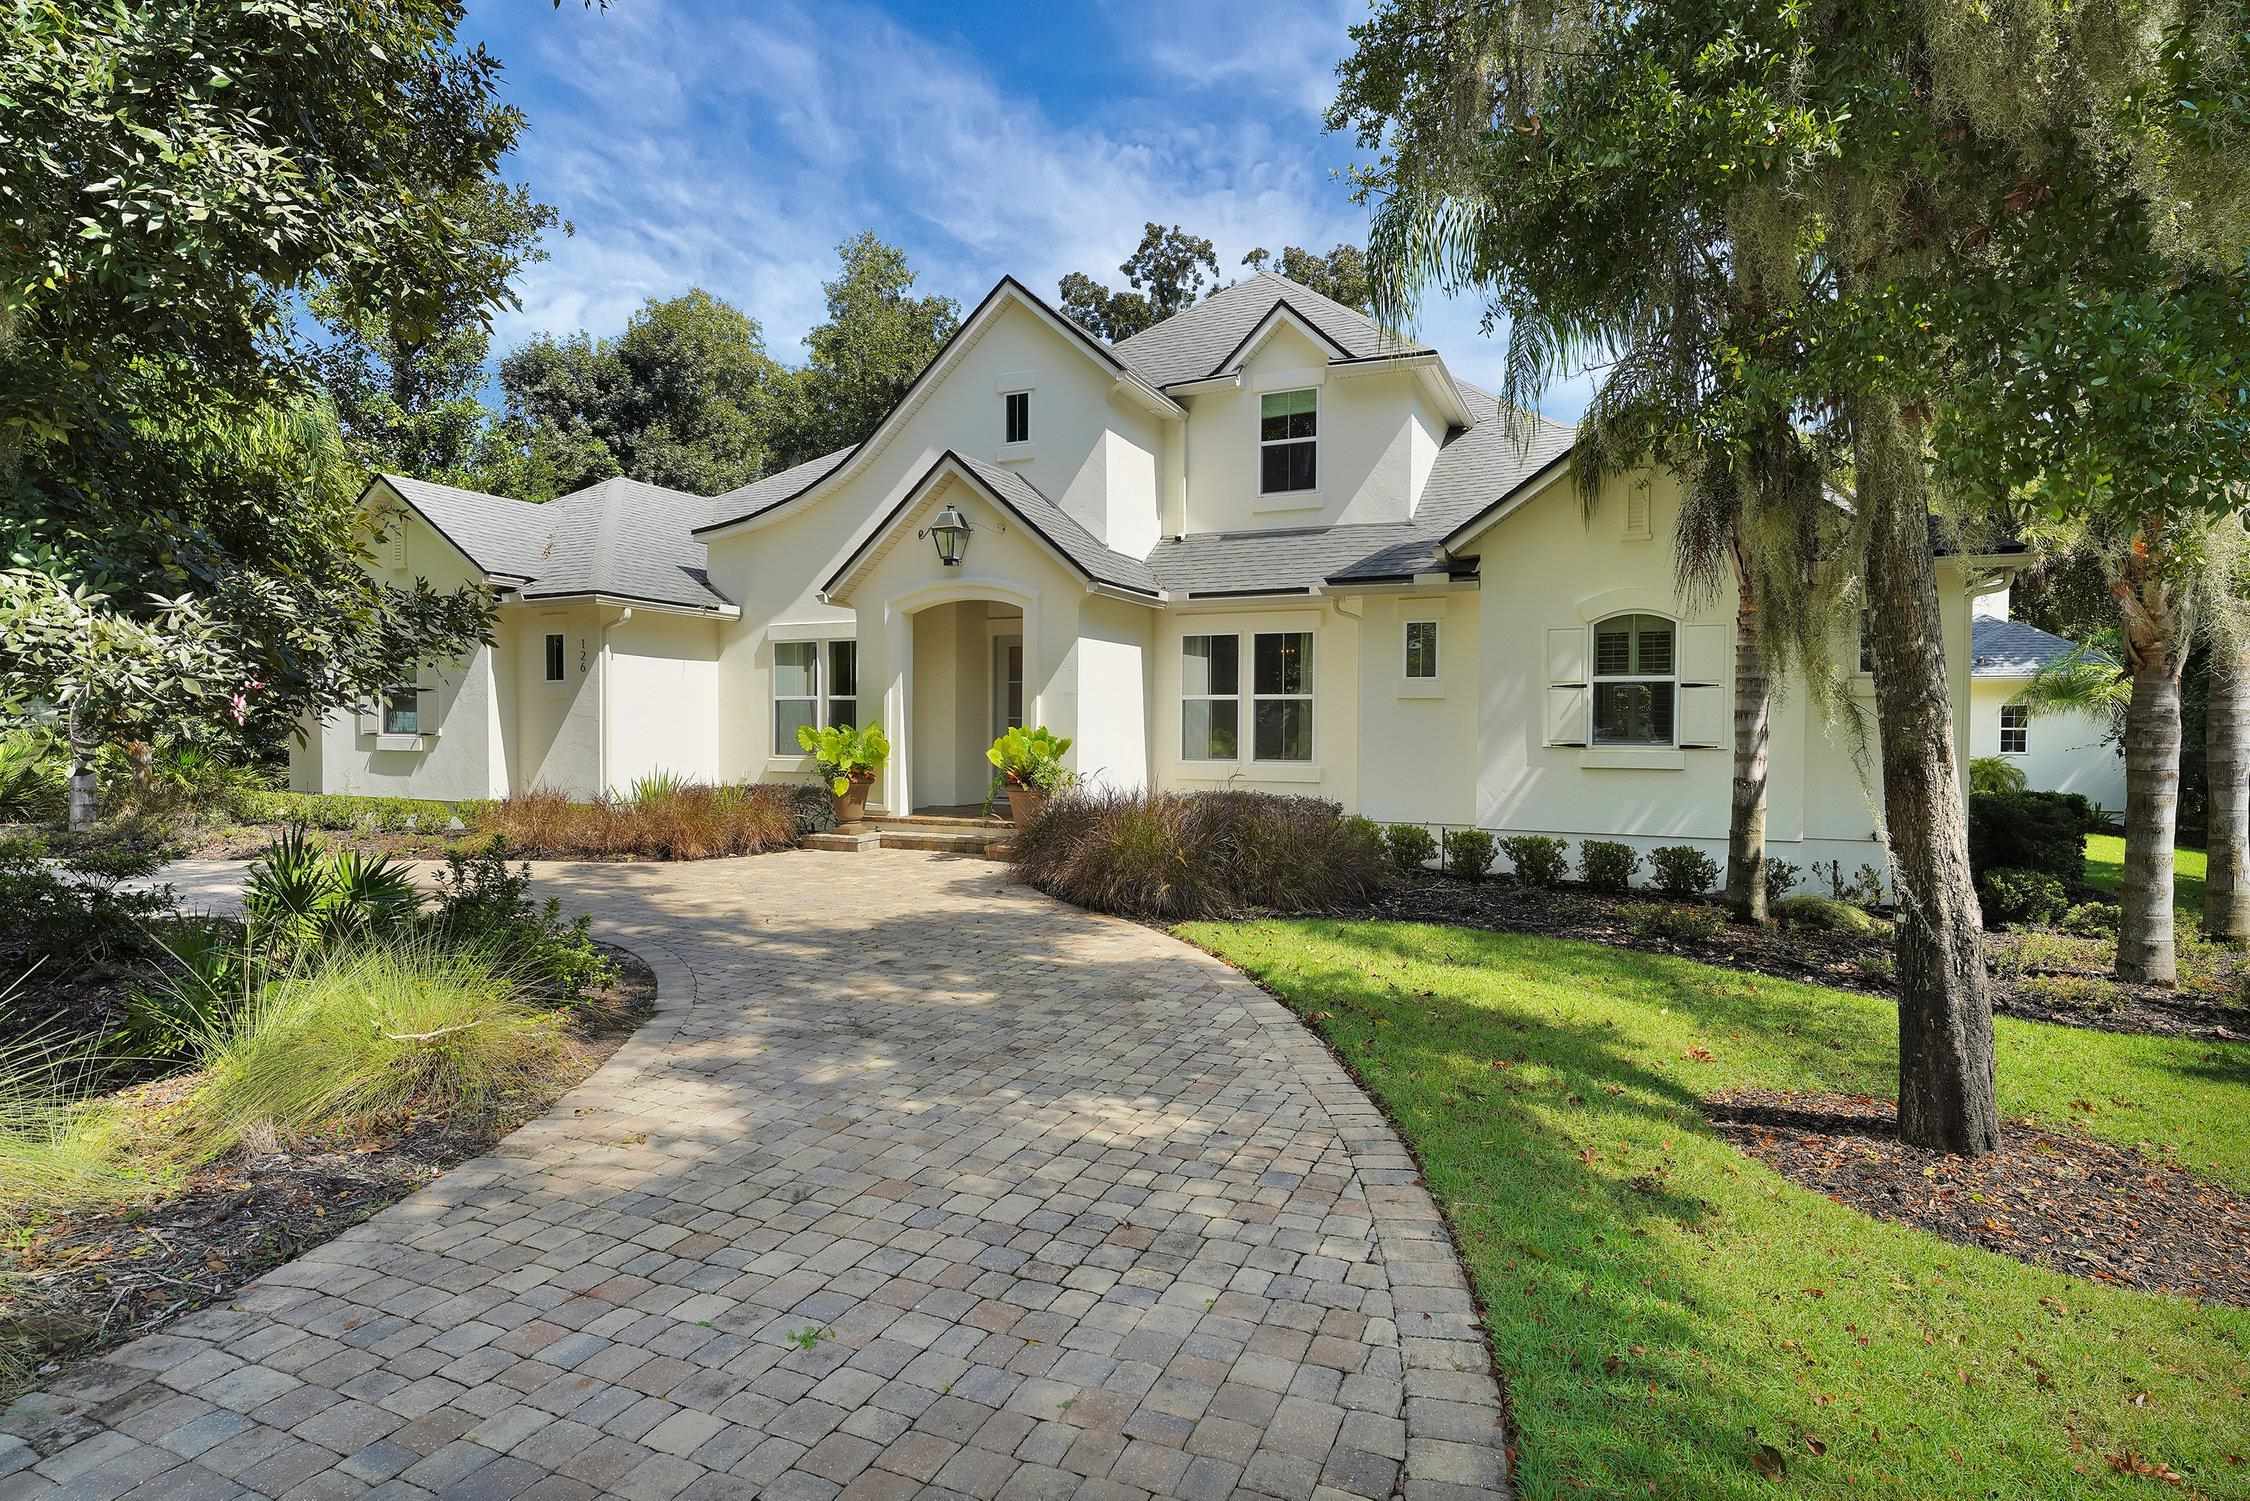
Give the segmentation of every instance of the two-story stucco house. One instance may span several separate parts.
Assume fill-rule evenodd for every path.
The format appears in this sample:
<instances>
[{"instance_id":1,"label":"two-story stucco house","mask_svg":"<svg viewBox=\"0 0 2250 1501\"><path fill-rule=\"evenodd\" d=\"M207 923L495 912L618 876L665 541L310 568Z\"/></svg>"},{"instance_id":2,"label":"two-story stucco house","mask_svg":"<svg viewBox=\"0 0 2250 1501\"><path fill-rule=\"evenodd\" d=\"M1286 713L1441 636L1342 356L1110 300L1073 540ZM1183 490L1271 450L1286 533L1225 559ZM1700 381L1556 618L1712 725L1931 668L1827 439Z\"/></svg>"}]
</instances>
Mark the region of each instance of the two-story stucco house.
<instances>
[{"instance_id":1,"label":"two-story stucco house","mask_svg":"<svg viewBox=\"0 0 2250 1501\"><path fill-rule=\"evenodd\" d=\"M387 475L369 486L368 505L401 514L381 562L395 577L486 581L503 599L495 644L463 661L435 664L378 708L331 716L293 760L300 789L468 798L549 786L589 794L659 768L711 780L806 778L799 724L880 721L896 748L872 801L893 814L980 803L989 785L984 749L1007 724L1042 724L1073 738L1076 769L1115 788L1243 787L1319 795L1375 818L1724 847L1730 776L1731 597L1692 613L1675 596L1671 542L1677 487L1661 472L1618 480L1589 511L1570 483L1572 429L1540 422L1520 444L1491 396L1455 380L1442 357L1303 287L1262 273L1114 347L1091 337L1011 278L993 288L879 426L856 445L709 499L617 479L542 506ZM1874 861L1878 810L1850 755L1794 692L1775 709L1769 838L1784 859ZM1970 702L1970 607L2003 560L1945 556L1939 565L1958 708Z\"/></svg>"}]
</instances>

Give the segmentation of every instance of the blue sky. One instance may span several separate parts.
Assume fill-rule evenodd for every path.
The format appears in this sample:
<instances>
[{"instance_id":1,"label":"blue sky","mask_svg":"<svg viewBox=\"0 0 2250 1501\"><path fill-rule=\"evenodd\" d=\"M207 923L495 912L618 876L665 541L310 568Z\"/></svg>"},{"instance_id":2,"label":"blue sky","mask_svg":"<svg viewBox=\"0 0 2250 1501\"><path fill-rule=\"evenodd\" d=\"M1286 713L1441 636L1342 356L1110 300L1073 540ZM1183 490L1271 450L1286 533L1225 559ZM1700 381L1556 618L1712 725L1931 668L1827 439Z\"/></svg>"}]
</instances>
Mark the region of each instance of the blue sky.
<instances>
[{"instance_id":1,"label":"blue sky","mask_svg":"<svg viewBox=\"0 0 2250 1501\"><path fill-rule=\"evenodd\" d=\"M577 227L520 280L523 309L500 318L496 346L503 352L536 331L615 333L641 301L702 284L759 319L773 354L799 361L840 241L864 227L905 248L924 288L973 304L1005 272L1051 297L1062 273L1083 268L1111 286L1149 219L1212 237L1229 278L1246 249L1363 240L1365 219L1338 175L1359 153L1349 135L1325 135L1319 121L1362 0L1112 0L972 7L908 0L882 6L777 0L746 7L709 0L614 0L607 13L528 0L473 0L465 32L506 63L505 92L531 120L511 168ZM1490 387L1497 383L1501 344L1480 334L1477 302L1431 301L1417 326L1464 377ZM1549 392L1547 415L1574 418L1585 399L1582 381Z\"/></svg>"}]
</instances>

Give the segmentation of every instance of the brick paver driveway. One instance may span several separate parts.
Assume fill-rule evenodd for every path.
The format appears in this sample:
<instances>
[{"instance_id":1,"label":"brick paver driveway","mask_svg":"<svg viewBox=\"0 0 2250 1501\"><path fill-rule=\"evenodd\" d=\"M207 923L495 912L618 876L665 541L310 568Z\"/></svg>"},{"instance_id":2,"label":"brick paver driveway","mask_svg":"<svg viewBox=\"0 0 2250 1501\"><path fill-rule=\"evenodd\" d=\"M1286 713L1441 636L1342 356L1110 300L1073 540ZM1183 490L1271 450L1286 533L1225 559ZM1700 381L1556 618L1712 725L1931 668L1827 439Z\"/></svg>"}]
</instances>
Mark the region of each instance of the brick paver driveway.
<instances>
[{"instance_id":1,"label":"brick paver driveway","mask_svg":"<svg viewBox=\"0 0 2250 1501\"><path fill-rule=\"evenodd\" d=\"M658 967L661 1013L591 1081L497 1149L213 1308L65 1375L0 1418L0 1496L630 1498L1182 1497L1437 1498L1505 1493L1498 1400L1457 1259L1401 1145L1375 1108L1285 1010L1214 960L1148 929L1055 905L983 862L888 852L782 855L693 865L546 866L540 881Z\"/></svg>"}]
</instances>

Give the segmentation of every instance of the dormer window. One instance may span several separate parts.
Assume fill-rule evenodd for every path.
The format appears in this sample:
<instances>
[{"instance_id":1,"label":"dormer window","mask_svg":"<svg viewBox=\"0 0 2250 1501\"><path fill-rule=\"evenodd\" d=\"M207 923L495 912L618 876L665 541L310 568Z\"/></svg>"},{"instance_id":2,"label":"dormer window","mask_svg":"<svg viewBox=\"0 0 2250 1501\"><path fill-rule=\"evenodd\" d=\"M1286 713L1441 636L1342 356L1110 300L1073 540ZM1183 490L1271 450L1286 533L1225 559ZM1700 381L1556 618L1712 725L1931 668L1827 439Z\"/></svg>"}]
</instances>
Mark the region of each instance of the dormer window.
<instances>
[{"instance_id":1,"label":"dormer window","mask_svg":"<svg viewBox=\"0 0 2250 1501\"><path fill-rule=\"evenodd\" d=\"M1004 394L1004 442L1012 446L1029 442L1029 391L1014 391Z\"/></svg>"},{"instance_id":2,"label":"dormer window","mask_svg":"<svg viewBox=\"0 0 2250 1501\"><path fill-rule=\"evenodd\" d=\"M1263 393L1260 398L1261 494L1270 495L1314 490L1317 486L1318 388Z\"/></svg>"}]
</instances>

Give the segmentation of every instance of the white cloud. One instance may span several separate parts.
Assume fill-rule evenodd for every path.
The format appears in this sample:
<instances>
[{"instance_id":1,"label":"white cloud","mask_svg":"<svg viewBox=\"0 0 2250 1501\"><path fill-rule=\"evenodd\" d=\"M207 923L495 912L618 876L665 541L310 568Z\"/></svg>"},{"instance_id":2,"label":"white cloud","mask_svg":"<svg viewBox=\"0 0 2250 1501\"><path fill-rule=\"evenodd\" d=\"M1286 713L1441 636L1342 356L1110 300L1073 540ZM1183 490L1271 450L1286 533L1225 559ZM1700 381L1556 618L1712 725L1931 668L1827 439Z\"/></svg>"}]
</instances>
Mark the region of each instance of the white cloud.
<instances>
[{"instance_id":1,"label":"white cloud","mask_svg":"<svg viewBox=\"0 0 2250 1501\"><path fill-rule=\"evenodd\" d=\"M801 359L800 336L824 315L820 282L834 272L836 244L865 227L904 247L925 288L973 303L1005 272L1050 295L1061 274L1079 268L1111 282L1150 219L1212 237L1227 277L1252 245L1324 247L1364 237L1364 215L1332 175L1349 142L1322 134L1301 85L1327 79L1344 44L1345 12L1289 11L1261 20L1232 5L1173 3L1111 18L1148 44L1116 65L1129 96L1091 100L1067 119L963 45L921 33L867 7L784 0L748 16L699 14L682 0L638 0L605 13L545 17L511 76L519 91L536 67L530 127L513 166L578 228L522 277L523 310L500 320L501 349L538 331L615 333L641 301L701 284L758 317L777 356ZM1422 322L1469 379L1488 384L1500 349L1475 335L1475 305L1434 304Z\"/></svg>"}]
</instances>

